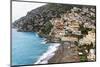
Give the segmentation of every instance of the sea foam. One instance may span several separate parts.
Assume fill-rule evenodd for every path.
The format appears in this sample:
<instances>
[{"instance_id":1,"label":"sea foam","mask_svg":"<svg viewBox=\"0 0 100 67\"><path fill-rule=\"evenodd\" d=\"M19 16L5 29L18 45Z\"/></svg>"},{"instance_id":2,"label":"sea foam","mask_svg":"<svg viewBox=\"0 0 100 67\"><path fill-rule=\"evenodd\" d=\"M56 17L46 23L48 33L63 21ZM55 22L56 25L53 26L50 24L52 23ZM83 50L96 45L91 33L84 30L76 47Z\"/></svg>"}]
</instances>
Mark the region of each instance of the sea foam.
<instances>
[{"instance_id":1,"label":"sea foam","mask_svg":"<svg viewBox=\"0 0 100 67\"><path fill-rule=\"evenodd\" d=\"M55 51L57 51L57 50L60 45L59 43L51 43L47 51L41 56L40 57L37 61L38 62L33 63L36 64L47 64L49 59L53 57L55 55Z\"/></svg>"}]
</instances>

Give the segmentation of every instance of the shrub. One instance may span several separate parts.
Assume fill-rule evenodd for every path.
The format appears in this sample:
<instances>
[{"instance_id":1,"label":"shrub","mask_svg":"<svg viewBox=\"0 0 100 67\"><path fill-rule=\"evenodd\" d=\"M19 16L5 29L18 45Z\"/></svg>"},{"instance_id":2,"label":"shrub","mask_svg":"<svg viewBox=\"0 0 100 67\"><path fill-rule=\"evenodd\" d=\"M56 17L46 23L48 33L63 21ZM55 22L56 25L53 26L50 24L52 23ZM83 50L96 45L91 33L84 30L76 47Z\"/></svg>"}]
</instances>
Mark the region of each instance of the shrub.
<instances>
[{"instance_id":1,"label":"shrub","mask_svg":"<svg viewBox=\"0 0 100 67\"><path fill-rule=\"evenodd\" d=\"M45 35L49 34L53 26L51 23L52 22L47 22L44 24L44 28L42 30L43 34L47 34Z\"/></svg>"}]
</instances>

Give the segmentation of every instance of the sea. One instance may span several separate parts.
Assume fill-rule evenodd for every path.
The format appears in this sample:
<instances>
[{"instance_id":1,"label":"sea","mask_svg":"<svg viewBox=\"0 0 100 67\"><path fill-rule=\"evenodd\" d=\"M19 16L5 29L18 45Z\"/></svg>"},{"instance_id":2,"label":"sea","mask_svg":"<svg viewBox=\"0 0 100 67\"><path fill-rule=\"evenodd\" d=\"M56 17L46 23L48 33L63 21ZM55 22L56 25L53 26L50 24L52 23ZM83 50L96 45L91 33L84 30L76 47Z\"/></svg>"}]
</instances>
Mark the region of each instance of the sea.
<instances>
[{"instance_id":1,"label":"sea","mask_svg":"<svg viewBox=\"0 0 100 67\"><path fill-rule=\"evenodd\" d=\"M36 32L17 32L16 29L12 29L12 65L23 65L38 64L47 64L49 59L53 56L55 55L55 51L59 48L57 47L61 44L55 43L47 43L45 42L45 38L41 38Z\"/></svg>"}]
</instances>

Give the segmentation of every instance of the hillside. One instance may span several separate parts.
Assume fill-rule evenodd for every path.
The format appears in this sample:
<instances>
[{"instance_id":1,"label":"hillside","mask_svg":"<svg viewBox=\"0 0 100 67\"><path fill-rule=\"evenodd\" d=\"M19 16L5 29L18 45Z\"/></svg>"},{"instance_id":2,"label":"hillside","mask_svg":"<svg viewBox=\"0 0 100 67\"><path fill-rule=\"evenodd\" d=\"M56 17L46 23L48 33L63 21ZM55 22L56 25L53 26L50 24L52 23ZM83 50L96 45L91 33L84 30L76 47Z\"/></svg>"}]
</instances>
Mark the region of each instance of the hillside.
<instances>
[{"instance_id":1,"label":"hillside","mask_svg":"<svg viewBox=\"0 0 100 67\"><path fill-rule=\"evenodd\" d=\"M67 12L65 11L69 11L69 13L71 8L72 10L73 6L75 6L80 8L84 7L83 6L73 5L59 4L48 4L37 8L33 10L28 12L26 16L20 18L14 22L12 26L13 28L17 28L19 32L20 31L35 31L36 32L43 31L43 34L47 34L50 32L51 28L47 29L46 30L46 25L48 28L49 24L52 28L53 27L50 21L52 18L57 18L58 16L58 18L62 16L60 15ZM85 7L91 8L93 6L88 6L90 7L86 6ZM44 33L47 32L48 32L48 33ZM93 8L95 8L94 6Z\"/></svg>"},{"instance_id":2,"label":"hillside","mask_svg":"<svg viewBox=\"0 0 100 67\"><path fill-rule=\"evenodd\" d=\"M94 6L79 5L75 5L57 4L46 4L46 5L39 7L29 12L28 12L26 16L20 18L14 22L12 27L17 29L17 31L24 32L36 32L40 35L44 37L47 37L47 41L50 42L57 42L61 43L61 46L53 58L49 60L50 63L54 62L55 63L64 62L87 61L95 61L95 52L96 46L95 42L96 22L96 7ZM58 60L54 60L55 57L55 59L59 58ZM61 54L63 55L60 55Z\"/></svg>"}]
</instances>

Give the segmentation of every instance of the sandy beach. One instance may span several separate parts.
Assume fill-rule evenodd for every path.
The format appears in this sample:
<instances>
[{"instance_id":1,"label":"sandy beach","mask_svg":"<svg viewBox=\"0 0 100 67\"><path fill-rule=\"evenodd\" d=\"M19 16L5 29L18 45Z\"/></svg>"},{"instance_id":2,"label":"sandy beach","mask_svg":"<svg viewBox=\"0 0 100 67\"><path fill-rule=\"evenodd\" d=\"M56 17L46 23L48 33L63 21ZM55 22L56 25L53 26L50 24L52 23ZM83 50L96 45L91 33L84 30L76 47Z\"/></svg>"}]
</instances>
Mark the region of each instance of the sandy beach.
<instances>
[{"instance_id":1,"label":"sandy beach","mask_svg":"<svg viewBox=\"0 0 100 67\"><path fill-rule=\"evenodd\" d=\"M51 59L55 54L55 53L58 49L60 45L59 43L51 43L51 45L48 49L47 52L46 52L41 56L40 57L36 63L33 64L47 64L50 58Z\"/></svg>"}]
</instances>

